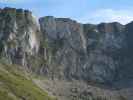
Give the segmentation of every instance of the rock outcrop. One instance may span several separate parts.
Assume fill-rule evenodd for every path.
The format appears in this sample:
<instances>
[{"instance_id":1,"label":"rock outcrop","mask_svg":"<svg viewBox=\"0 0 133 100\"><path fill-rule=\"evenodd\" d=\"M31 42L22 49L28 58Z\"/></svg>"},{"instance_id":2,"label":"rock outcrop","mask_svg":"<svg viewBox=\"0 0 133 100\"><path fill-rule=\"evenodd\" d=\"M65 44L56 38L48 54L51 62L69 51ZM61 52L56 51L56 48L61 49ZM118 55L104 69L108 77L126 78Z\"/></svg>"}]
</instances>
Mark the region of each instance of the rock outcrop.
<instances>
[{"instance_id":1,"label":"rock outcrop","mask_svg":"<svg viewBox=\"0 0 133 100\"><path fill-rule=\"evenodd\" d=\"M55 71L52 73L56 75L53 76L56 76L60 78L71 79L73 78L78 79L82 79L83 73L84 73L81 66L84 66L86 58L86 41L83 32L83 25L80 24L75 21L65 18L56 18L52 17L48 16L50 17L41 18L40 21L41 28L44 36L47 40L48 45L50 50L51 50L51 57L52 55L50 62L51 60L50 65L54 68L51 70Z\"/></svg>"},{"instance_id":2,"label":"rock outcrop","mask_svg":"<svg viewBox=\"0 0 133 100\"><path fill-rule=\"evenodd\" d=\"M22 65L27 69L32 72L46 76L53 79L68 80L79 80L88 82L91 81L102 83L112 84L113 83L120 80L132 79L133 73L132 75L132 70L133 62L132 64L133 57L132 52L133 48L132 43L132 39L133 35L132 34L133 28L132 22L126 25L122 25L116 22L112 23L102 23L97 25L87 24L81 24L75 21L68 18L57 18L50 16L44 17L39 19L39 23L34 19L30 11L19 9L9 8L5 8L0 10L0 49L1 59L6 59L10 63Z\"/></svg>"},{"instance_id":3,"label":"rock outcrop","mask_svg":"<svg viewBox=\"0 0 133 100\"><path fill-rule=\"evenodd\" d=\"M90 73L89 74L88 76L93 80L103 82L112 83L117 76L118 78L118 72L117 72L119 68L121 63L120 59L122 58L122 54L121 54L123 49L125 45L125 37L123 32L124 28L124 26L118 23L103 23L95 26L89 25L84 25L84 32L86 39L87 43L87 47L88 63L86 71Z\"/></svg>"},{"instance_id":4,"label":"rock outcrop","mask_svg":"<svg viewBox=\"0 0 133 100\"><path fill-rule=\"evenodd\" d=\"M1 57L6 57L9 63L14 63L19 64L25 66L27 66L27 57L25 56L32 55L36 55L38 53L39 45L39 34L40 34L38 25L33 17L31 12L27 10L18 9L12 8L4 8L4 9L0 11L0 41Z\"/></svg>"},{"instance_id":5,"label":"rock outcrop","mask_svg":"<svg viewBox=\"0 0 133 100\"><path fill-rule=\"evenodd\" d=\"M54 70L55 72L56 71L54 76L59 75L61 79L62 77L68 79L72 80L73 79L89 81L91 80L102 83L112 83L116 78L120 77L118 71L121 65L121 59L123 59L122 52L125 48L125 39L124 28L126 27L116 22L112 23L103 23L98 25L86 24L81 24L67 18L55 18L51 16L46 17L42 18L40 20L41 29L45 38L43 39L46 39L49 47L50 48L54 51L53 58L50 59L52 65L50 66L53 66L59 70Z\"/></svg>"}]
</instances>

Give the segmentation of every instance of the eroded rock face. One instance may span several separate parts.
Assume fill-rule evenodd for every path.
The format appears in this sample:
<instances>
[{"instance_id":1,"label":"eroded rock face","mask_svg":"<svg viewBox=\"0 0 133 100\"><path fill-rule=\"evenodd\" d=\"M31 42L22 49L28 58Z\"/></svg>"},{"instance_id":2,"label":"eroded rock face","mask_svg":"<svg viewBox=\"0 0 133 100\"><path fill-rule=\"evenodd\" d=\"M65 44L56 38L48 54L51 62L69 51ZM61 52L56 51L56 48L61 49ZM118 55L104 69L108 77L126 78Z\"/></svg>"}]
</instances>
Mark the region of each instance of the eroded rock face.
<instances>
[{"instance_id":1,"label":"eroded rock face","mask_svg":"<svg viewBox=\"0 0 133 100\"><path fill-rule=\"evenodd\" d=\"M55 18L51 16L46 17L42 18L40 20L41 29L45 38L43 39L46 39L49 46L54 52L54 53L50 54L53 56L50 61L52 61L49 63L55 65L54 69L58 69L54 74L61 78L72 79L79 79L87 81L93 80L94 81L104 83L110 83L118 77L119 77L118 72L118 71L121 66L121 62L123 58L122 54L126 44L125 41L126 41L124 31L125 26L115 22L116 23L103 23L98 25L84 24L84 25L67 18Z\"/></svg>"},{"instance_id":2,"label":"eroded rock face","mask_svg":"<svg viewBox=\"0 0 133 100\"><path fill-rule=\"evenodd\" d=\"M9 8L5 8L0 10L0 50L1 58L6 58L9 63L18 64L22 65L29 69L29 70L48 77L53 79L82 80L87 82L92 81L103 83L107 83L111 84L115 81L131 78L133 77L132 70L132 65L133 67L132 60L133 59L132 52L132 37L133 37L132 33L132 29L133 25L130 23L124 26L116 22L112 23L102 23L98 25L86 24L81 24L75 21L68 18L57 18L50 16L44 17L39 19L40 27L33 17L30 11L19 9ZM127 74L130 73L130 75Z\"/></svg>"},{"instance_id":3,"label":"eroded rock face","mask_svg":"<svg viewBox=\"0 0 133 100\"><path fill-rule=\"evenodd\" d=\"M44 38L44 39L48 39L47 40L48 45L51 50L51 56L52 56L50 61L51 61L50 63L54 70L53 71L54 76L56 77L56 76L60 78L71 79L73 78L78 79L82 78L84 72L81 66L84 66L86 59L86 42L83 31L83 25L78 23L77 22L67 18L56 18L49 16L48 17L42 18L40 19L40 23ZM49 58L48 56L47 58Z\"/></svg>"},{"instance_id":4,"label":"eroded rock face","mask_svg":"<svg viewBox=\"0 0 133 100\"><path fill-rule=\"evenodd\" d=\"M121 65L120 65L122 61L120 60L123 59L122 51L124 50L126 44L125 43L125 33L123 32L124 28L124 26L118 23L101 23L103 24L95 25L90 25L88 24L84 25L84 32L87 42L87 49L88 61L87 72L89 72L88 76L90 76L90 79L95 80L102 82L107 82L111 83L117 76L118 78L118 69L119 69Z\"/></svg>"},{"instance_id":5,"label":"eroded rock face","mask_svg":"<svg viewBox=\"0 0 133 100\"><path fill-rule=\"evenodd\" d=\"M39 43L39 28L35 20L32 16L31 12L26 10L11 8L5 8L0 11L0 38L1 52L1 56L2 56L6 57L9 61L11 63L15 63L20 64L24 66L26 66L27 63L26 58L27 55L34 55L38 53Z\"/></svg>"}]
</instances>

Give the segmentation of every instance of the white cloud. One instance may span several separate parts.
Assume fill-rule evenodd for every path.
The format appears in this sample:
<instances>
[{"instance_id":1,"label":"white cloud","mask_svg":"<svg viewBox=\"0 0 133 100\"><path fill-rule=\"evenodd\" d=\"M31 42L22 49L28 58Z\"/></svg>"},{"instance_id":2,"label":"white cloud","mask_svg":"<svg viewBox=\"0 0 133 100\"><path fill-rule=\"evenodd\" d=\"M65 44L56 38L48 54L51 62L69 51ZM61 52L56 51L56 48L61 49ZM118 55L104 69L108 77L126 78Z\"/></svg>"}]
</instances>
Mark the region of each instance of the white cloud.
<instances>
[{"instance_id":1,"label":"white cloud","mask_svg":"<svg viewBox=\"0 0 133 100\"><path fill-rule=\"evenodd\" d=\"M124 24L129 23L127 22L133 21L133 15L132 10L120 10L106 9L100 9L102 10L98 10L94 12L82 17L80 20L82 22L89 22L93 23L108 22L112 22L116 21L121 23Z\"/></svg>"}]
</instances>

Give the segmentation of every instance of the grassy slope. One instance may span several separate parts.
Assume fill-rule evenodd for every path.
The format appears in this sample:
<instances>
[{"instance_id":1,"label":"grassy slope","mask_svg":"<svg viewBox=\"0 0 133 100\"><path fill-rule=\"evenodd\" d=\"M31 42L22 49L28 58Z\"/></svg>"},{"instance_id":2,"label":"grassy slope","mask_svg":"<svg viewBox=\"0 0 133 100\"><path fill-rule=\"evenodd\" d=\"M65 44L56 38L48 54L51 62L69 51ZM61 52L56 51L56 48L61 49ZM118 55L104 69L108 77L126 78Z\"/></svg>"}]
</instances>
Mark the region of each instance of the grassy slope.
<instances>
[{"instance_id":1,"label":"grassy slope","mask_svg":"<svg viewBox=\"0 0 133 100\"><path fill-rule=\"evenodd\" d=\"M0 64L0 100L54 100L53 98L49 97L47 93L43 91L35 85L29 77L25 74L24 73L23 71L18 70L16 66L14 65L12 65Z\"/></svg>"}]
</instances>

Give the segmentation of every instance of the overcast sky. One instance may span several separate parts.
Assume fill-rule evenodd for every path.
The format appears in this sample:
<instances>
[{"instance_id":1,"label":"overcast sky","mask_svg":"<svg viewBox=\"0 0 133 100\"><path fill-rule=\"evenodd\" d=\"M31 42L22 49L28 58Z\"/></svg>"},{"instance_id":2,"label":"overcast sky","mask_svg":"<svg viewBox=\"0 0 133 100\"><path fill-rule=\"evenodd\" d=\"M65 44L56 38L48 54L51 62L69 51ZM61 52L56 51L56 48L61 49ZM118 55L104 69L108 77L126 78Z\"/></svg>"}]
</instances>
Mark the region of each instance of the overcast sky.
<instances>
[{"instance_id":1,"label":"overcast sky","mask_svg":"<svg viewBox=\"0 0 133 100\"><path fill-rule=\"evenodd\" d=\"M9 7L22 8L31 10L36 17L48 16L63 17L69 17L83 23L95 23L106 22L110 22L117 21L123 23L121 24L125 24L131 21L133 21L133 0L0 0L0 7L2 8L7 6Z\"/></svg>"}]
</instances>

